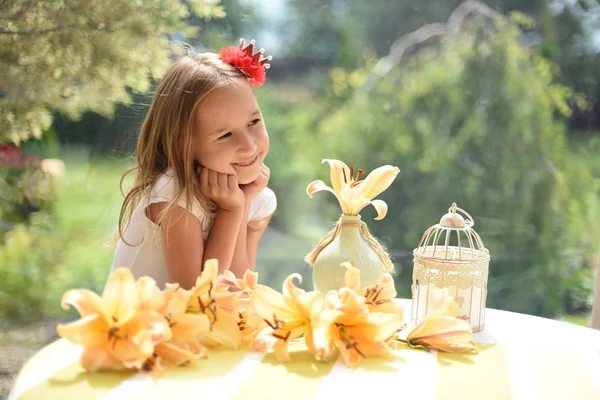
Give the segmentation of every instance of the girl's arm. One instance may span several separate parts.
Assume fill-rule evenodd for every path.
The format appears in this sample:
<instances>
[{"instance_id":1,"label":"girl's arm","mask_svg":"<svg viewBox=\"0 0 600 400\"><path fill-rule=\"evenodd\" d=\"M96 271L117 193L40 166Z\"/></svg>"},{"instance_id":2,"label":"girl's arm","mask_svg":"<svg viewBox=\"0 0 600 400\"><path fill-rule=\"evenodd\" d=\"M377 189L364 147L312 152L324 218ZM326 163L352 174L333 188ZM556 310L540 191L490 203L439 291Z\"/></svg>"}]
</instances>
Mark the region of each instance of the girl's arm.
<instances>
[{"instance_id":1,"label":"girl's arm","mask_svg":"<svg viewBox=\"0 0 600 400\"><path fill-rule=\"evenodd\" d=\"M219 261L219 275L235 264L234 253L237 245L236 241L245 213L243 208L232 210L219 210L215 217L204 248L204 254L203 261L210 259L215 258Z\"/></svg>"},{"instance_id":2,"label":"girl's arm","mask_svg":"<svg viewBox=\"0 0 600 400\"><path fill-rule=\"evenodd\" d=\"M257 247L262 236L271 218L271 215L259 221L251 221L241 226L238 234L231 266L231 271L238 277L242 277L247 269L254 271L256 266ZM243 221L248 221L249 205L247 205L244 212Z\"/></svg>"},{"instance_id":3,"label":"girl's arm","mask_svg":"<svg viewBox=\"0 0 600 400\"><path fill-rule=\"evenodd\" d=\"M243 222L238 233L233 260L231 266L231 271L238 277L242 277L246 270L255 270L256 262L256 256L258 244L267 226L271 216L267 217L260 221L252 221L248 222L248 217L252 201L268 184L270 177L270 169L264 164L263 164L259 175L255 181L242 186L242 190L245 196L245 206L243 218Z\"/></svg>"},{"instance_id":4,"label":"girl's arm","mask_svg":"<svg viewBox=\"0 0 600 400\"><path fill-rule=\"evenodd\" d=\"M201 224L199 219L182 207L175 205L167 212L161 223L161 230L165 261L170 282L177 283L184 289L189 289L193 287L202 270L204 247ZM158 220L158 216L166 209L168 202L152 203L146 209L148 216L155 224Z\"/></svg>"},{"instance_id":5,"label":"girl's arm","mask_svg":"<svg viewBox=\"0 0 600 400\"><path fill-rule=\"evenodd\" d=\"M230 267L235 243L233 239L240 226L242 219L242 210L232 211L219 211L215 217L212 227L206 242L203 241L202 226L198 218L183 208L176 205L167 212L161 224L161 229L165 261L170 282L179 283L182 288L189 289L195 285L197 278L200 274L205 261L212 258L219 259L219 274ZM155 223L159 214L167 207L167 203L155 203L148 206L148 214Z\"/></svg>"},{"instance_id":6,"label":"girl's arm","mask_svg":"<svg viewBox=\"0 0 600 400\"><path fill-rule=\"evenodd\" d=\"M247 227L247 250L249 262L250 264L249 269L254 271L256 264L257 248L260 240L267 227L270 220L272 216L269 216L261 220L250 222Z\"/></svg>"},{"instance_id":7,"label":"girl's arm","mask_svg":"<svg viewBox=\"0 0 600 400\"><path fill-rule=\"evenodd\" d=\"M249 258L247 248L247 239L248 241L246 223L240 224L236 238L234 251L231 264L231 271L238 277L242 277L246 269L252 269ZM248 221L248 217L250 209L250 202L247 202L244 209L242 221Z\"/></svg>"},{"instance_id":8,"label":"girl's arm","mask_svg":"<svg viewBox=\"0 0 600 400\"><path fill-rule=\"evenodd\" d=\"M219 275L230 268L234 259L234 253L236 246L236 239L239 234L241 225L244 218L246 201L244 193L240 188L236 176L217 172L204 167L200 167L200 188L204 196L214 201L219 208L214 219L204 247L203 261L214 258L219 261Z\"/></svg>"}]
</instances>

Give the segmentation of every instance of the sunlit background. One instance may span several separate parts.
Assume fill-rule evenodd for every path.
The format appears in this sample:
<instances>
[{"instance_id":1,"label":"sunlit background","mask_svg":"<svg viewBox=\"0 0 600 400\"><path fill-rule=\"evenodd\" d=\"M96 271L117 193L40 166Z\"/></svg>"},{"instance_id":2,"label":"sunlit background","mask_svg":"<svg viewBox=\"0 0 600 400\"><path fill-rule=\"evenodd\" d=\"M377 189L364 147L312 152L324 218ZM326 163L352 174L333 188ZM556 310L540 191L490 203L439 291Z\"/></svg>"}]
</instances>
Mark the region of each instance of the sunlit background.
<instances>
[{"instance_id":1,"label":"sunlit background","mask_svg":"<svg viewBox=\"0 0 600 400\"><path fill-rule=\"evenodd\" d=\"M340 210L334 197L324 192L309 200L304 188L313 179L328 179L328 167L320 159L337 158L368 171L388 163L402 169L395 183L380 197L390 205L386 219L376 222L373 208L361 213L373 234L386 246L395 261L398 296L410 298L412 252L424 231L436 223L454 201L477 221L475 227L491 254L488 306L588 325L593 295L595 270L600 262L600 4L595 0L492 0L484 2L448 0L124 0L0 1L0 347L0 398L26 358L55 337L56 322L74 317L60 307L60 295L69 288L82 287L101 292L112 262L111 235L115 231L122 199L118 184L123 173L133 165L136 137L157 82L178 53L214 51L237 43L240 37L253 38L274 57L266 84L256 91L272 141L267 163L272 172L270 185L278 197L279 207L259 247L257 268L262 282L277 288L291 271L303 274L305 288L312 285L311 270L302 259L339 218Z\"/></svg>"}]
</instances>

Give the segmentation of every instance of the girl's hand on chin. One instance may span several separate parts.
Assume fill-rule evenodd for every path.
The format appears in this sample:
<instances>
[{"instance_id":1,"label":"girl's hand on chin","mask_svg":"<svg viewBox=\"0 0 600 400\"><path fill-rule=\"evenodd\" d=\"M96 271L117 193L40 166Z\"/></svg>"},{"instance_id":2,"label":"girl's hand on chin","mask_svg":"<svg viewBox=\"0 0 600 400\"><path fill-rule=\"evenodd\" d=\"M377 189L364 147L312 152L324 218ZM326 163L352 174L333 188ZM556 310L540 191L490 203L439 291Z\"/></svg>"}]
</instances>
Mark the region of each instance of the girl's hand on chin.
<instances>
[{"instance_id":1,"label":"girl's hand on chin","mask_svg":"<svg viewBox=\"0 0 600 400\"><path fill-rule=\"evenodd\" d=\"M270 177L270 170L263 162L259 175L255 181L240 186L245 196L247 202L249 202L261 192L267 185L269 181Z\"/></svg>"},{"instance_id":2,"label":"girl's hand on chin","mask_svg":"<svg viewBox=\"0 0 600 400\"><path fill-rule=\"evenodd\" d=\"M242 210L245 205L246 197L239 184L237 176L217 172L208 168L200 166L198 169L198 174L200 182L200 189L203 195L215 202L220 210L229 211L233 211Z\"/></svg>"}]
</instances>

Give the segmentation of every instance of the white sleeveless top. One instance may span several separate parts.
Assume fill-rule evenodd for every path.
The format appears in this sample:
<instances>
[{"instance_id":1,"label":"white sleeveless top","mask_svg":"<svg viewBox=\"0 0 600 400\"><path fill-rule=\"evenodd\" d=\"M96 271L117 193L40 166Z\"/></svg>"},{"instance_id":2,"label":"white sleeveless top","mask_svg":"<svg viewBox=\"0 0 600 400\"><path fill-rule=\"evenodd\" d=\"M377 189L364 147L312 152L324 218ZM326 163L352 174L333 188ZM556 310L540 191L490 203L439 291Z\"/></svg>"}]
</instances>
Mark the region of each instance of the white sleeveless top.
<instances>
[{"instance_id":1,"label":"white sleeveless top","mask_svg":"<svg viewBox=\"0 0 600 400\"><path fill-rule=\"evenodd\" d=\"M150 204L164 202L171 202L175 196L177 184L171 174L167 172L157 180L149 195L143 198L135 209L123 235L127 244L123 240L119 239L115 252L111 273L118 267L126 267L131 270L136 279L142 276L150 276L156 281L159 288L164 288L169 281L162 242L161 228L146 217L146 207ZM252 200L248 221L256 221L261 220L273 214L277 206L276 196L272 190L266 187ZM204 212L197 200L190 208L191 213L201 221L203 239L206 240L212 224L212 218ZM187 210L185 197L183 196L175 203Z\"/></svg>"}]
</instances>

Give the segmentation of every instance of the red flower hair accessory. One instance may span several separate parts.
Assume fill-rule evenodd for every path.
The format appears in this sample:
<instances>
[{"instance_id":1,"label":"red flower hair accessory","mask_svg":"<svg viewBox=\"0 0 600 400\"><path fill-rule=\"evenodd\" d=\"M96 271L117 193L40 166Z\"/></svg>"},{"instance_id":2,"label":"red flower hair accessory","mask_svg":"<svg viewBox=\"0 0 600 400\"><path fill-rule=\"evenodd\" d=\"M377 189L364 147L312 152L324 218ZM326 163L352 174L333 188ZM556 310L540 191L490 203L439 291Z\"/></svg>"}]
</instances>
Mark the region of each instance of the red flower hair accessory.
<instances>
[{"instance_id":1,"label":"red flower hair accessory","mask_svg":"<svg viewBox=\"0 0 600 400\"><path fill-rule=\"evenodd\" d=\"M261 48L255 55L253 53L255 42L253 39L245 49L245 40L241 38L239 47L232 46L227 48L222 48L219 53L219 57L225 62L235 67L243 73L248 78L248 82L252 85L259 87L265 82L266 76L266 69L270 68L270 64L266 62L271 60L272 56L263 57L264 49Z\"/></svg>"}]
</instances>

